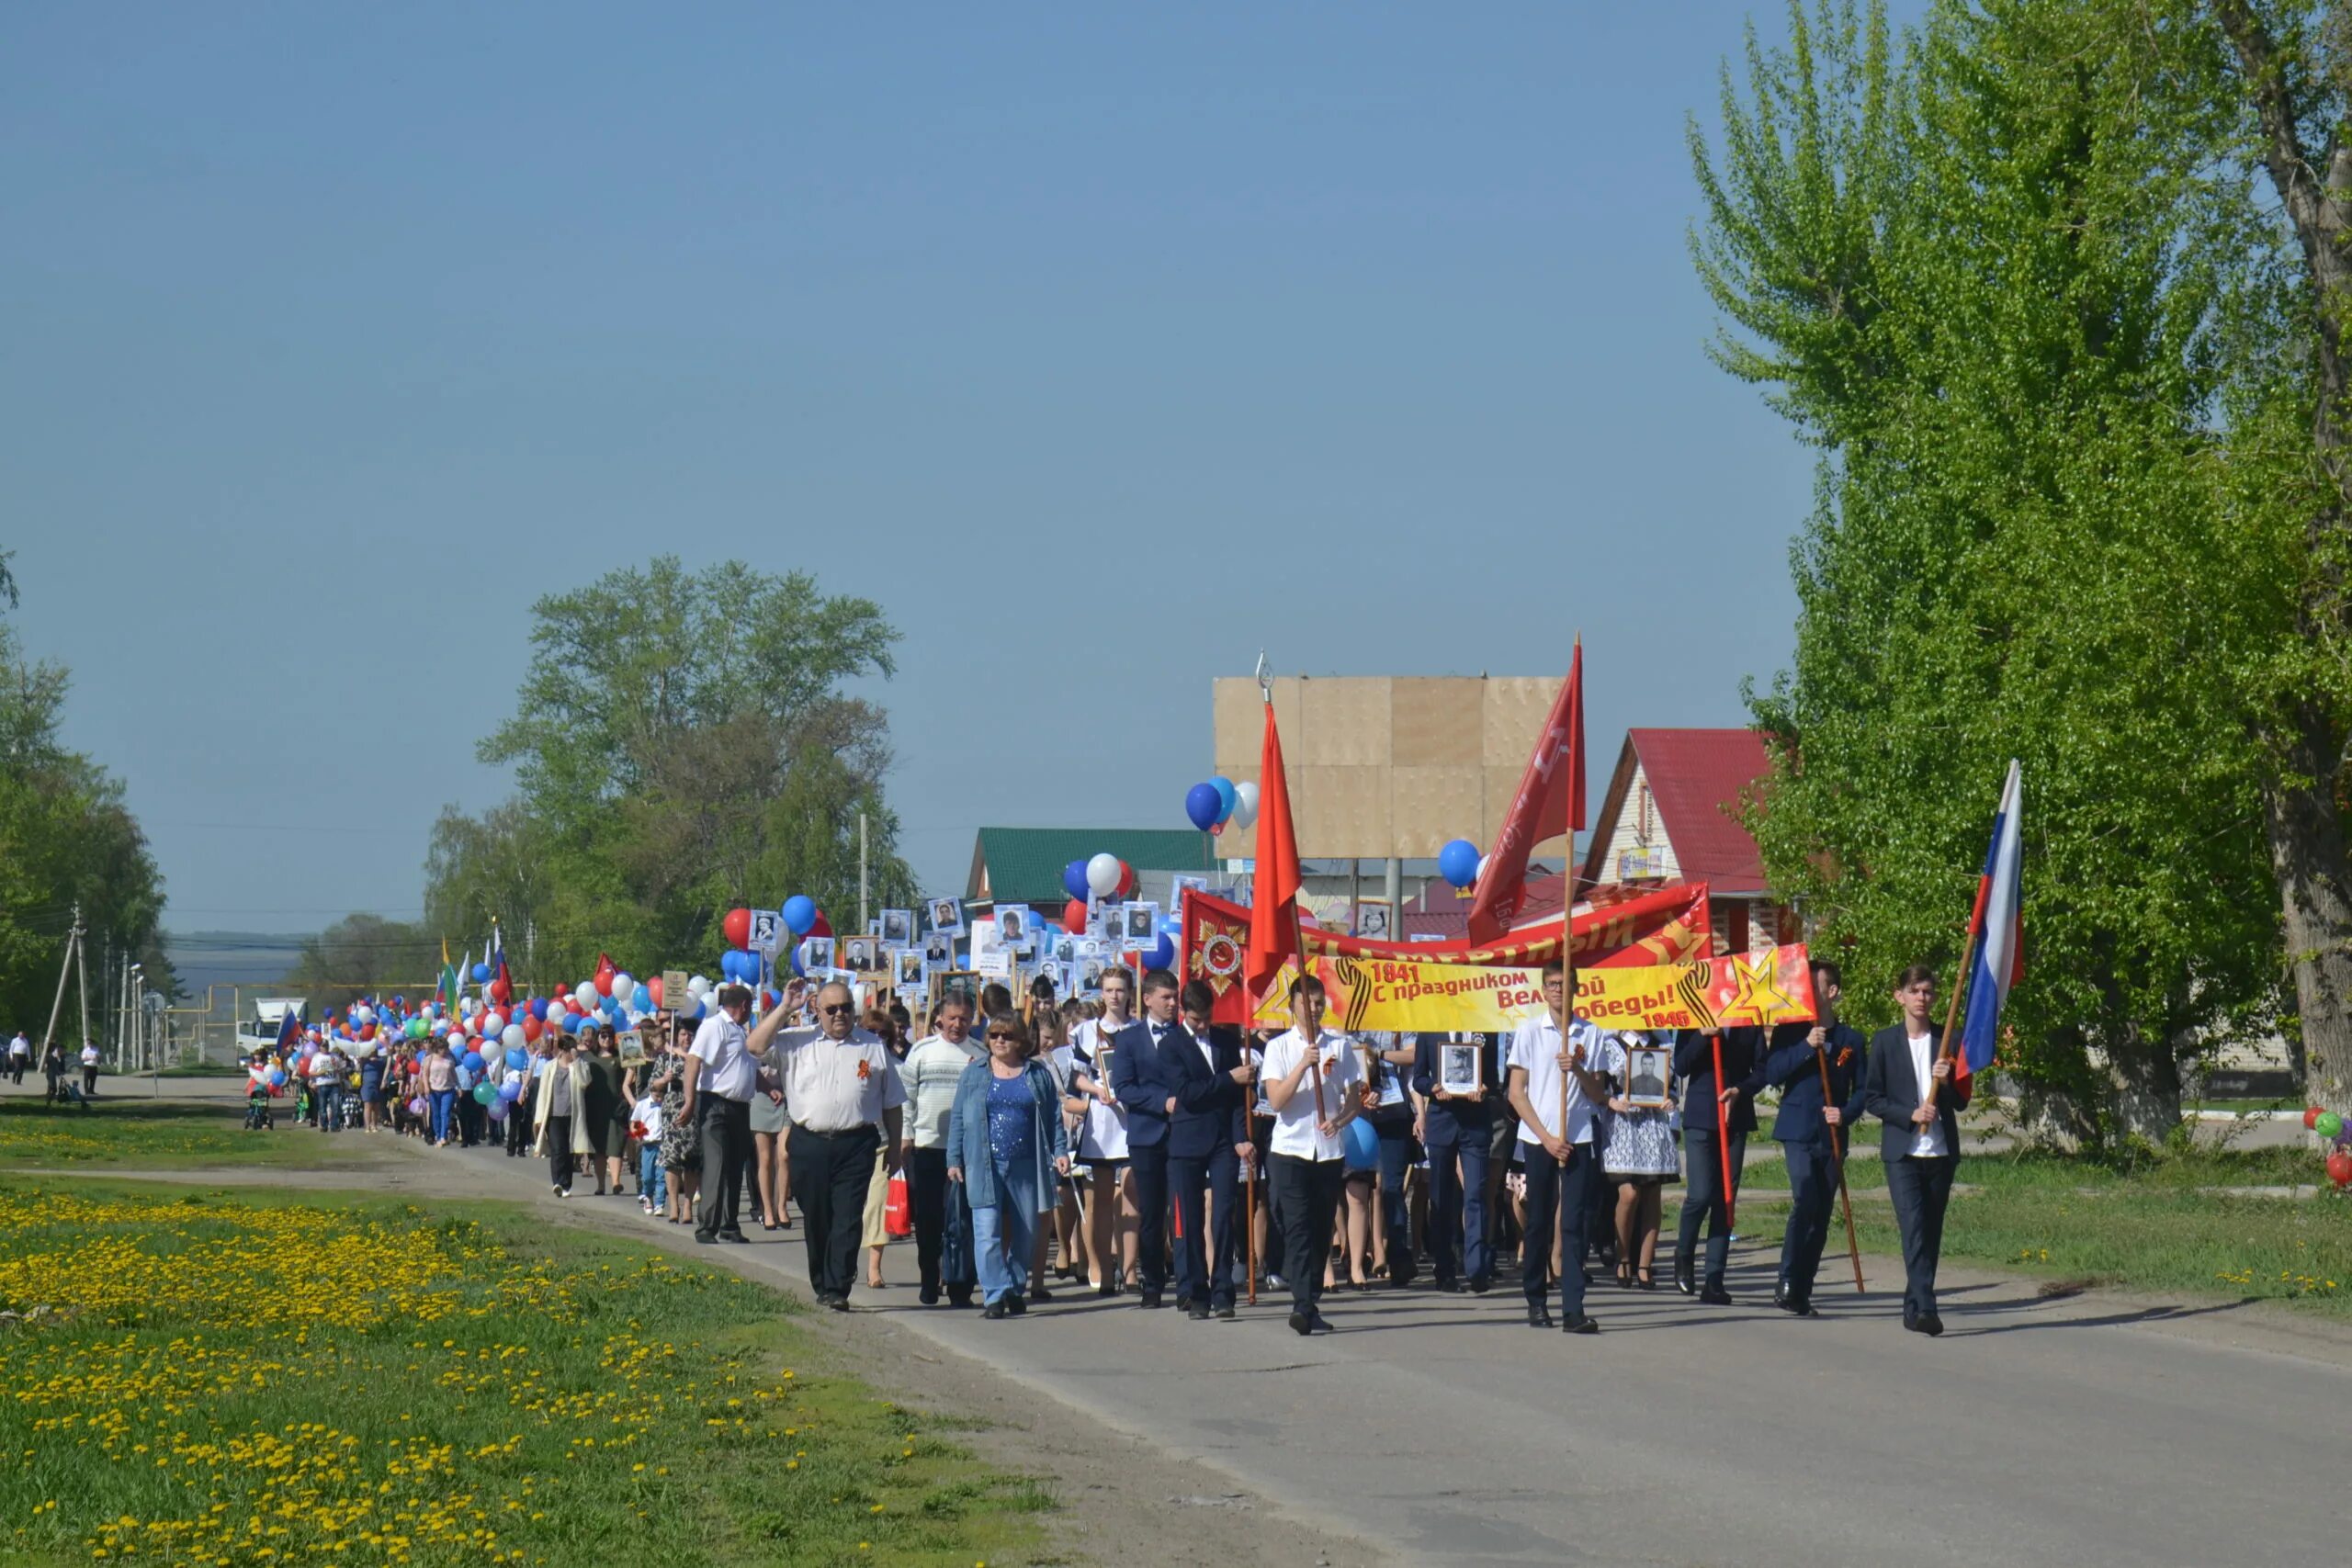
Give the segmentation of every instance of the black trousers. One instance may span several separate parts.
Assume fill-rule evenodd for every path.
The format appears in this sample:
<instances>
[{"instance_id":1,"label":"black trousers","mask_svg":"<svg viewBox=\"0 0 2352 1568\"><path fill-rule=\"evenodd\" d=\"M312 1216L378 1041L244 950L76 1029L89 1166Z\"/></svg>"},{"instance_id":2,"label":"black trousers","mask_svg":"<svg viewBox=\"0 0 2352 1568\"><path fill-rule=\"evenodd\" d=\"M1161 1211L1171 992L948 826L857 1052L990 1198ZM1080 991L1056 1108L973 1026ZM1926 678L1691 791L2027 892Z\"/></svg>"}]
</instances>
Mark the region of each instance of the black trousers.
<instances>
[{"instance_id":1,"label":"black trousers","mask_svg":"<svg viewBox=\"0 0 2352 1568\"><path fill-rule=\"evenodd\" d=\"M874 1178L880 1132L871 1124L838 1133L820 1133L795 1123L788 1135L787 1155L795 1196L801 1208L811 1288L820 1297L848 1298L856 1275L857 1255L862 1243L865 1201Z\"/></svg>"},{"instance_id":2,"label":"black trousers","mask_svg":"<svg viewBox=\"0 0 2352 1568\"><path fill-rule=\"evenodd\" d=\"M508 1111L504 1119L506 1152L511 1156L519 1156L527 1152L530 1138L529 1117L520 1100L508 1102Z\"/></svg>"},{"instance_id":3,"label":"black trousers","mask_svg":"<svg viewBox=\"0 0 2352 1568\"><path fill-rule=\"evenodd\" d=\"M743 1178L752 1147L748 1102L724 1099L714 1095L705 1098L696 1108L702 1138L700 1198L696 1227L697 1236L741 1234L741 1200Z\"/></svg>"},{"instance_id":4,"label":"black trousers","mask_svg":"<svg viewBox=\"0 0 2352 1568\"><path fill-rule=\"evenodd\" d=\"M551 1115L547 1120L545 1131L548 1146L551 1181L557 1188L569 1189L574 1171L574 1156L571 1145L572 1117Z\"/></svg>"},{"instance_id":5,"label":"black trousers","mask_svg":"<svg viewBox=\"0 0 2352 1568\"><path fill-rule=\"evenodd\" d=\"M1330 1253L1334 1222L1345 1177L1344 1162L1276 1154L1270 1157L1270 1184L1282 1218L1284 1274L1291 1292L1294 1313L1311 1313L1322 1291L1322 1275Z\"/></svg>"},{"instance_id":6,"label":"black trousers","mask_svg":"<svg viewBox=\"0 0 2352 1568\"><path fill-rule=\"evenodd\" d=\"M906 1169L921 1286L927 1292L944 1289L953 1299L968 1300L974 1282L974 1249L969 1237L970 1213L961 1187L946 1180L947 1149L915 1147L908 1150Z\"/></svg>"},{"instance_id":7,"label":"black trousers","mask_svg":"<svg viewBox=\"0 0 2352 1568\"><path fill-rule=\"evenodd\" d=\"M1728 1145L1732 1189L1728 1202L1723 1188L1723 1163L1717 1133L1713 1129L1686 1129L1684 1134L1687 1192L1679 1218L1678 1246L1678 1268L1693 1269L1693 1251L1702 1220L1707 1224L1708 1233L1703 1283L1720 1288L1724 1283L1731 1235L1729 1201L1735 1201L1741 1179L1747 1133L1732 1133Z\"/></svg>"},{"instance_id":8,"label":"black trousers","mask_svg":"<svg viewBox=\"0 0 2352 1568\"><path fill-rule=\"evenodd\" d=\"M1464 1134L1457 1145L1429 1148L1430 1176L1430 1248L1437 1280L1443 1287L1462 1279L1489 1277L1495 1269L1486 1199L1489 1157L1486 1131L1482 1128Z\"/></svg>"},{"instance_id":9,"label":"black trousers","mask_svg":"<svg viewBox=\"0 0 2352 1568\"><path fill-rule=\"evenodd\" d=\"M1563 1264L1558 1284L1563 1313L1571 1316L1582 1314L1584 1299L1582 1262L1585 1249L1590 1189L1600 1179L1592 1144L1572 1145L1570 1159L1563 1168L1538 1145L1522 1145L1525 1179L1525 1229L1521 1246L1521 1283L1528 1302L1542 1303L1550 1266L1550 1240L1556 1222Z\"/></svg>"},{"instance_id":10,"label":"black trousers","mask_svg":"<svg viewBox=\"0 0 2352 1568\"><path fill-rule=\"evenodd\" d=\"M1178 1232L1173 1240L1176 1298L1181 1305L1204 1300L1213 1309L1231 1304L1235 1296L1236 1208L1238 1182L1238 1160L1228 1143L1204 1156L1170 1156L1167 1169Z\"/></svg>"},{"instance_id":11,"label":"black trousers","mask_svg":"<svg viewBox=\"0 0 2352 1568\"><path fill-rule=\"evenodd\" d=\"M1837 1190L1837 1178L1833 1152L1829 1145L1791 1140L1782 1145L1792 1190L1792 1202L1780 1266L1780 1289L1791 1301L1808 1301L1828 1235Z\"/></svg>"},{"instance_id":12,"label":"black trousers","mask_svg":"<svg viewBox=\"0 0 2352 1568\"><path fill-rule=\"evenodd\" d=\"M1168 1147L1164 1142L1146 1146L1130 1145L1127 1179L1131 1196L1137 1212L1136 1249L1140 1291L1155 1296L1162 1292L1169 1273L1167 1250L1170 1179Z\"/></svg>"},{"instance_id":13,"label":"black trousers","mask_svg":"<svg viewBox=\"0 0 2352 1568\"><path fill-rule=\"evenodd\" d=\"M83 1089L85 1095L94 1095L99 1070L96 1066L85 1066L83 1069Z\"/></svg>"},{"instance_id":14,"label":"black trousers","mask_svg":"<svg viewBox=\"0 0 2352 1568\"><path fill-rule=\"evenodd\" d=\"M1905 1316L1936 1314L1935 1281L1946 1212L1957 1166L1956 1156L1929 1157L1906 1157L1885 1162L1885 1171L1900 1234L1906 1275Z\"/></svg>"}]
</instances>

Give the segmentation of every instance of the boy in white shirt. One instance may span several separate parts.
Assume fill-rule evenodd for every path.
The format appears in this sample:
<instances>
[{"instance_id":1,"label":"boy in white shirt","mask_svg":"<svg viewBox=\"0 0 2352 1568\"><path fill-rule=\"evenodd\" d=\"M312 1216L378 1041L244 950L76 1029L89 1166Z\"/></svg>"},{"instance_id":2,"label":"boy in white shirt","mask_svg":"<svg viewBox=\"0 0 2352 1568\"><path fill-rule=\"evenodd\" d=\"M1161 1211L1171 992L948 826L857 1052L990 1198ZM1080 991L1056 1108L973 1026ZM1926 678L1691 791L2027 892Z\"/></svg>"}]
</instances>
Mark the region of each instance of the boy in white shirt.
<instances>
[{"instance_id":1,"label":"boy in white shirt","mask_svg":"<svg viewBox=\"0 0 2352 1568\"><path fill-rule=\"evenodd\" d=\"M1550 1016L1528 1020L1514 1032L1507 1058L1510 1102L1521 1119L1518 1136L1526 1176L1522 1278L1530 1327L1554 1326L1546 1302L1545 1279L1552 1261L1550 1243L1556 1217L1560 1262L1561 1327L1569 1334L1597 1334L1599 1325L1585 1314L1582 1264L1590 1183L1600 1179L1596 1149L1596 1111L1606 1102L1608 1084L1599 1070L1606 1033L1586 1020L1573 1020L1563 1039L1563 1021L1567 1019L1564 965L1557 959L1545 965L1541 977Z\"/></svg>"},{"instance_id":2,"label":"boy in white shirt","mask_svg":"<svg viewBox=\"0 0 2352 1568\"><path fill-rule=\"evenodd\" d=\"M1321 981L1307 974L1295 980L1289 991L1295 1027L1268 1043L1261 1074L1266 1100L1276 1115L1270 1145L1269 1184L1281 1213L1285 1277L1294 1300L1288 1325L1302 1337L1330 1326L1316 1307L1345 1171L1343 1130L1358 1112L1363 1075L1359 1056L1344 1035L1321 1029L1326 996Z\"/></svg>"},{"instance_id":3,"label":"boy in white shirt","mask_svg":"<svg viewBox=\"0 0 2352 1568\"><path fill-rule=\"evenodd\" d=\"M631 1110L631 1134L639 1140L639 1197L641 1210L650 1214L662 1213L666 1207L666 1171L661 1157L662 1141L666 1127L661 1098L648 1091L636 1101Z\"/></svg>"}]
</instances>

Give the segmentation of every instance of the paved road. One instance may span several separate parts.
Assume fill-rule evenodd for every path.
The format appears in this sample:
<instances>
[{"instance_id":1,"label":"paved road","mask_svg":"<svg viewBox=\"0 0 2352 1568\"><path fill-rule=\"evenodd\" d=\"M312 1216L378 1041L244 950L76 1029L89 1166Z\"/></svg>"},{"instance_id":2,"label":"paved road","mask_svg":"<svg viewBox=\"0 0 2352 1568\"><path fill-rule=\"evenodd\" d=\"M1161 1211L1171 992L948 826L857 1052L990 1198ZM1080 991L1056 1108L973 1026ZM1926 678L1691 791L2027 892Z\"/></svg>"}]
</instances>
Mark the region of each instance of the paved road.
<instances>
[{"instance_id":1,"label":"paved road","mask_svg":"<svg viewBox=\"0 0 2352 1568\"><path fill-rule=\"evenodd\" d=\"M1170 1312L1069 1297L1012 1322L915 1305L906 1284L857 1297L909 1331L1187 1457L1199 1458L1299 1515L1356 1533L1404 1562L1470 1564L1821 1562L2128 1564L2312 1562L2340 1546L2342 1529L2315 1500L2334 1494L2340 1471L2331 1442L2352 1402L2346 1337L2233 1308L2181 1309L2096 1296L2043 1302L2030 1282L1955 1273L1939 1342L1902 1332L1894 1315L1900 1277L1891 1260L1871 1259L1871 1296L1822 1291L1823 1319L1799 1323L1762 1308L1706 1309L1671 1293L1593 1292L1604 1333L1589 1339L1526 1329L1512 1296L1343 1295L1326 1304L1338 1334L1300 1340L1269 1303L1231 1324L1193 1324ZM716 1253L805 1289L798 1232ZM544 1191L541 1167L479 1153L441 1156L481 1167L483 1190ZM1734 1292L1751 1303L1770 1292L1770 1258L1736 1258ZM913 1260L901 1246L889 1267L903 1280ZM609 1199L601 1214L635 1213Z\"/></svg>"}]
</instances>

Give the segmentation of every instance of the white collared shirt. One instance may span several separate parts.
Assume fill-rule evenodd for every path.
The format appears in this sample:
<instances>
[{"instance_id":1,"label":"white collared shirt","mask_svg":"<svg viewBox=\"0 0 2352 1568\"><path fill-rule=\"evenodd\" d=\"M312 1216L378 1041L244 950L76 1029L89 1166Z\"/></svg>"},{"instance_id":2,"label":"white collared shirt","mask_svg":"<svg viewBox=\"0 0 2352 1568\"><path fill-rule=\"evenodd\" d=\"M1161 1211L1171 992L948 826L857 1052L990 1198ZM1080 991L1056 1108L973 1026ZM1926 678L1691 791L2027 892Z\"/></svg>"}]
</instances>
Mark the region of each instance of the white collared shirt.
<instances>
[{"instance_id":1,"label":"white collared shirt","mask_svg":"<svg viewBox=\"0 0 2352 1568\"><path fill-rule=\"evenodd\" d=\"M697 1083L697 1092L729 1100L748 1102L757 1086L757 1067L747 1050L747 1030L722 1010L712 1013L698 1026L689 1054L704 1064Z\"/></svg>"},{"instance_id":2,"label":"white collared shirt","mask_svg":"<svg viewBox=\"0 0 2352 1568\"><path fill-rule=\"evenodd\" d=\"M1934 1082L1931 1071L1935 1055L1931 1034L1905 1035L1917 1082L1924 1103L1929 1085ZM1953 1153L1947 1145L1939 1115L1924 1129L1915 1130L1909 1156L1915 1157L1939 1157Z\"/></svg>"},{"instance_id":3,"label":"white collared shirt","mask_svg":"<svg viewBox=\"0 0 2352 1568\"><path fill-rule=\"evenodd\" d=\"M787 1108L794 1122L815 1133L839 1133L881 1122L884 1111L905 1104L903 1083L887 1045L877 1035L854 1028L846 1039L836 1042L816 1028L780 1032L772 1049L773 1059L781 1066Z\"/></svg>"},{"instance_id":4,"label":"white collared shirt","mask_svg":"<svg viewBox=\"0 0 2352 1568\"><path fill-rule=\"evenodd\" d=\"M1527 1074L1526 1098L1544 1131L1558 1135L1564 1074L1556 1059L1562 1047L1559 1029L1547 1015L1523 1021L1513 1032L1505 1065L1507 1069L1522 1068ZM1566 1075L1567 1143L1587 1145L1593 1141L1596 1109L1577 1077ZM1578 1017L1571 1022L1571 1043L1583 1047L1585 1070L1599 1072L1607 1038L1603 1030ZM1535 1127L1522 1118L1518 1133L1519 1143L1540 1146L1543 1140Z\"/></svg>"},{"instance_id":5,"label":"white collared shirt","mask_svg":"<svg viewBox=\"0 0 2352 1568\"><path fill-rule=\"evenodd\" d=\"M1320 1064L1320 1095L1318 1103L1316 1073L1310 1069L1288 1101L1277 1113L1270 1145L1274 1154L1317 1161L1333 1161L1344 1157L1345 1135L1322 1134L1318 1122L1338 1118L1349 1104L1351 1092L1364 1082L1360 1057L1346 1036L1327 1029L1319 1033L1314 1047ZM1267 1044L1261 1074L1268 1082L1284 1080L1305 1061L1309 1046L1295 1028L1273 1039Z\"/></svg>"}]
</instances>

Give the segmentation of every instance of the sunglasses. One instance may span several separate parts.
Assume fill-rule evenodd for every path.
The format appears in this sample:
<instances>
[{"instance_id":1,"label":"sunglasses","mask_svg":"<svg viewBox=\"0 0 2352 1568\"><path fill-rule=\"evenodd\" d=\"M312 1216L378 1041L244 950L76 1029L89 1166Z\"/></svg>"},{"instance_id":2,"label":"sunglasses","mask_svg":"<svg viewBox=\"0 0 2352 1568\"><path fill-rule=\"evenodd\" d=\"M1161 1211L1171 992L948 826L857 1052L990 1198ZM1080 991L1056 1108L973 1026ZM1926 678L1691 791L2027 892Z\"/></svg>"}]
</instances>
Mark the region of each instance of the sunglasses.
<instances>
[{"instance_id":1,"label":"sunglasses","mask_svg":"<svg viewBox=\"0 0 2352 1568\"><path fill-rule=\"evenodd\" d=\"M822 1007L820 1010L826 1016L840 1016L852 1014L854 1010L854 1004L830 1004Z\"/></svg>"},{"instance_id":2,"label":"sunglasses","mask_svg":"<svg viewBox=\"0 0 2352 1568\"><path fill-rule=\"evenodd\" d=\"M1018 1043L1019 1036L1006 1032L992 1032L986 1037L991 1042Z\"/></svg>"}]
</instances>

